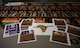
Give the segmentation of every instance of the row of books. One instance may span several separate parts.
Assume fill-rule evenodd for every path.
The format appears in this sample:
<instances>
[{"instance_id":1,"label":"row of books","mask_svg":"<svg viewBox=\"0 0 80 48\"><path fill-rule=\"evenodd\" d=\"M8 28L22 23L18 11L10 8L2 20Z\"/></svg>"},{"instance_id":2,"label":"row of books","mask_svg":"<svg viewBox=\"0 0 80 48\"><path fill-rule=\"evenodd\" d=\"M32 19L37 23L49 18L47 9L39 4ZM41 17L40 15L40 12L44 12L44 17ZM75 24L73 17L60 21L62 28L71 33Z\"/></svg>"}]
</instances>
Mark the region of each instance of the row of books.
<instances>
[{"instance_id":1,"label":"row of books","mask_svg":"<svg viewBox=\"0 0 80 48\"><path fill-rule=\"evenodd\" d=\"M75 12L71 11L0 11L0 17L79 17L80 13L80 11L73 11Z\"/></svg>"},{"instance_id":2,"label":"row of books","mask_svg":"<svg viewBox=\"0 0 80 48\"><path fill-rule=\"evenodd\" d=\"M58 6L54 5L48 6L43 6L39 5L37 6L29 5L31 6L27 6L21 5L23 6L6 6L0 7L0 10L22 10L35 11L39 11L44 10L48 11L55 10L80 10L80 6L79 5L77 6L72 6L66 5L62 6L64 5Z\"/></svg>"}]
</instances>

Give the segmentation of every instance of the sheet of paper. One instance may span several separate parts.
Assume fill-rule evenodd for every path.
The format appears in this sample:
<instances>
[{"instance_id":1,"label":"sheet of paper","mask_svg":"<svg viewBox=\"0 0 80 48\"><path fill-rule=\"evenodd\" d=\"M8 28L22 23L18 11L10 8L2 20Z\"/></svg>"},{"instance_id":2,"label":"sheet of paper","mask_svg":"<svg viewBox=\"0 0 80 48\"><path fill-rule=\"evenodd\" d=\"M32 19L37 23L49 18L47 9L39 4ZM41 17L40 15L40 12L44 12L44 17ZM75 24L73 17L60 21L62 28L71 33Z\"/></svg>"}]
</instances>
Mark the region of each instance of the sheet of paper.
<instances>
[{"instance_id":1,"label":"sheet of paper","mask_svg":"<svg viewBox=\"0 0 80 48\"><path fill-rule=\"evenodd\" d=\"M50 42L58 43L61 44L71 46L69 35L70 34L60 31L53 31L51 35L50 36Z\"/></svg>"},{"instance_id":2,"label":"sheet of paper","mask_svg":"<svg viewBox=\"0 0 80 48\"><path fill-rule=\"evenodd\" d=\"M18 43L17 41L18 45L20 43L26 43L33 42L37 41L34 30L22 30L19 35L18 38Z\"/></svg>"},{"instance_id":3,"label":"sheet of paper","mask_svg":"<svg viewBox=\"0 0 80 48\"><path fill-rule=\"evenodd\" d=\"M14 24L9 24L5 25L3 37L4 38L16 35L20 32L20 24L18 23L12 23Z\"/></svg>"},{"instance_id":4,"label":"sheet of paper","mask_svg":"<svg viewBox=\"0 0 80 48\"><path fill-rule=\"evenodd\" d=\"M67 32L70 34L75 36L80 37L80 28L72 25L67 25Z\"/></svg>"}]
</instances>

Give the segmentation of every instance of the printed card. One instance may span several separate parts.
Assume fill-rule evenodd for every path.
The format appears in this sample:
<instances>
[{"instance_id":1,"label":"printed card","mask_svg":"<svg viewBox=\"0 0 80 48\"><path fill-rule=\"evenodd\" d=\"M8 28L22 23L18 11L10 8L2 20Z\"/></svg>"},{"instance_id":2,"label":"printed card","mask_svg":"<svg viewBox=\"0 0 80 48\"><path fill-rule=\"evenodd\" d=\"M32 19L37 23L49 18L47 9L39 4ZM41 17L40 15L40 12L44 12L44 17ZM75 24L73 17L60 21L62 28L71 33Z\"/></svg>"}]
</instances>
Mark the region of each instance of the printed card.
<instances>
[{"instance_id":1,"label":"printed card","mask_svg":"<svg viewBox=\"0 0 80 48\"><path fill-rule=\"evenodd\" d=\"M64 31L64 33L67 29L66 26L57 26L57 29L60 31Z\"/></svg>"},{"instance_id":2,"label":"printed card","mask_svg":"<svg viewBox=\"0 0 80 48\"><path fill-rule=\"evenodd\" d=\"M38 23L44 23L45 22L45 18L34 18L35 21L33 22Z\"/></svg>"},{"instance_id":3,"label":"printed card","mask_svg":"<svg viewBox=\"0 0 80 48\"><path fill-rule=\"evenodd\" d=\"M66 22L65 19L52 19L54 24L58 26L66 26Z\"/></svg>"},{"instance_id":4,"label":"printed card","mask_svg":"<svg viewBox=\"0 0 80 48\"><path fill-rule=\"evenodd\" d=\"M5 25L4 31L3 38L16 35L20 32L20 27L19 23L15 23L13 24L9 24Z\"/></svg>"},{"instance_id":5,"label":"printed card","mask_svg":"<svg viewBox=\"0 0 80 48\"><path fill-rule=\"evenodd\" d=\"M22 43L35 42L36 41L36 37L34 31L35 30L22 30L19 35L18 38L18 43Z\"/></svg>"},{"instance_id":6,"label":"printed card","mask_svg":"<svg viewBox=\"0 0 80 48\"><path fill-rule=\"evenodd\" d=\"M53 42L65 45L71 46L69 35L70 34L60 31L53 31L50 37L50 41Z\"/></svg>"},{"instance_id":7,"label":"printed card","mask_svg":"<svg viewBox=\"0 0 80 48\"><path fill-rule=\"evenodd\" d=\"M77 26L67 25L67 32L71 34L72 35L79 37L80 37L80 28L76 27Z\"/></svg>"},{"instance_id":8,"label":"printed card","mask_svg":"<svg viewBox=\"0 0 80 48\"><path fill-rule=\"evenodd\" d=\"M21 29L23 29L27 28L27 30L29 26L33 26L31 25L35 22L34 21L33 19L22 19L21 24Z\"/></svg>"}]
</instances>

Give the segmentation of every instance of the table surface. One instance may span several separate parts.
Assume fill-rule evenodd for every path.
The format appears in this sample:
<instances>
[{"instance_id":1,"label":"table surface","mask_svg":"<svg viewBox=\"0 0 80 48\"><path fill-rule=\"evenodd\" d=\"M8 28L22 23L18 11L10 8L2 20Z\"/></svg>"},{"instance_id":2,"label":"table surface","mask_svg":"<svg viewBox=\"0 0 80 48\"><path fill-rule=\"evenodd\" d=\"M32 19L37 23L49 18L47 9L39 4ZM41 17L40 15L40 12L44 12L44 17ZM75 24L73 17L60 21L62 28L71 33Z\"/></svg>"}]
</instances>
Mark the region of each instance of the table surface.
<instances>
[{"instance_id":1,"label":"table surface","mask_svg":"<svg viewBox=\"0 0 80 48\"><path fill-rule=\"evenodd\" d=\"M72 46L67 46L55 43L49 42L49 40L50 36L45 36L37 35L37 41L35 42L27 43L21 44L17 44L17 40L18 36L17 35L15 36L10 37L6 38L3 38L3 33L4 31L1 27L0 30L0 48L80 48L80 39L79 41L78 38L75 37L70 35L71 38L73 39L77 39L78 41L79 43L77 44L72 43Z\"/></svg>"}]
</instances>

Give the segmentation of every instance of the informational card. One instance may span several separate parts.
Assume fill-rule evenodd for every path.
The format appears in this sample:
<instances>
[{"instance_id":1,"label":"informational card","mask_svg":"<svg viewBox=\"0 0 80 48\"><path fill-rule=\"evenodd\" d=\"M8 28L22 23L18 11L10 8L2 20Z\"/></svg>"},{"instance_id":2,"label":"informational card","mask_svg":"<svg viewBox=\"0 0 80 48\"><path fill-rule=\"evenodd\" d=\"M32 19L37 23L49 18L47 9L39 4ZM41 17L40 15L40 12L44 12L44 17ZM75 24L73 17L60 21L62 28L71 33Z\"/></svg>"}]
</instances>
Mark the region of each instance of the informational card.
<instances>
[{"instance_id":1,"label":"informational card","mask_svg":"<svg viewBox=\"0 0 80 48\"><path fill-rule=\"evenodd\" d=\"M33 25L34 21L33 19L22 19L21 24L21 29L25 28L23 29L27 28L28 30L28 27Z\"/></svg>"},{"instance_id":2,"label":"informational card","mask_svg":"<svg viewBox=\"0 0 80 48\"><path fill-rule=\"evenodd\" d=\"M66 22L65 19L52 19L54 24L58 26L66 26Z\"/></svg>"},{"instance_id":3,"label":"informational card","mask_svg":"<svg viewBox=\"0 0 80 48\"><path fill-rule=\"evenodd\" d=\"M66 24L67 26L65 19L52 19L53 23L53 25L54 23L56 27L57 25L57 29L60 31L64 31L65 33L66 29Z\"/></svg>"},{"instance_id":4,"label":"informational card","mask_svg":"<svg viewBox=\"0 0 80 48\"><path fill-rule=\"evenodd\" d=\"M37 41L34 31L35 30L22 30L19 35L18 38L18 43L24 43L33 42Z\"/></svg>"},{"instance_id":5,"label":"informational card","mask_svg":"<svg viewBox=\"0 0 80 48\"><path fill-rule=\"evenodd\" d=\"M69 34L62 31L53 31L50 37L50 42L58 43L61 44L71 46L69 35Z\"/></svg>"},{"instance_id":6,"label":"informational card","mask_svg":"<svg viewBox=\"0 0 80 48\"><path fill-rule=\"evenodd\" d=\"M22 19L21 24L23 26L31 26L33 22L33 19Z\"/></svg>"},{"instance_id":7,"label":"informational card","mask_svg":"<svg viewBox=\"0 0 80 48\"><path fill-rule=\"evenodd\" d=\"M64 31L64 33L67 29L66 26L57 26L57 29L60 31Z\"/></svg>"},{"instance_id":8,"label":"informational card","mask_svg":"<svg viewBox=\"0 0 80 48\"><path fill-rule=\"evenodd\" d=\"M20 24L18 23L12 23L14 24L9 24L5 25L4 31L3 38L12 36L17 35L20 31Z\"/></svg>"},{"instance_id":9,"label":"informational card","mask_svg":"<svg viewBox=\"0 0 80 48\"><path fill-rule=\"evenodd\" d=\"M80 28L72 25L67 25L67 32L71 34L72 35L79 37L80 37Z\"/></svg>"}]
</instances>

